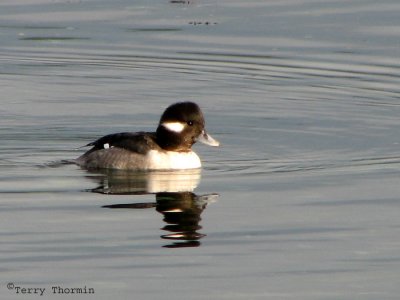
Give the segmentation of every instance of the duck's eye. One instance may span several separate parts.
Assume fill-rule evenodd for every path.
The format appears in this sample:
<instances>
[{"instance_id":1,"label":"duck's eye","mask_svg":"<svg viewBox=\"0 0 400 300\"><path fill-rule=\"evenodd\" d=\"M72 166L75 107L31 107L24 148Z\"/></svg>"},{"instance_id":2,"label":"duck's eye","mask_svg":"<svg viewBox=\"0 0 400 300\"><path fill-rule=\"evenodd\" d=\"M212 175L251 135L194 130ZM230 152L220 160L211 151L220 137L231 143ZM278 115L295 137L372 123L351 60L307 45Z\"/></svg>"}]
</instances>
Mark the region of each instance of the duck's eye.
<instances>
[{"instance_id":1,"label":"duck's eye","mask_svg":"<svg viewBox=\"0 0 400 300\"><path fill-rule=\"evenodd\" d=\"M195 123L191 120L186 123L190 126L191 126Z\"/></svg>"}]
</instances>

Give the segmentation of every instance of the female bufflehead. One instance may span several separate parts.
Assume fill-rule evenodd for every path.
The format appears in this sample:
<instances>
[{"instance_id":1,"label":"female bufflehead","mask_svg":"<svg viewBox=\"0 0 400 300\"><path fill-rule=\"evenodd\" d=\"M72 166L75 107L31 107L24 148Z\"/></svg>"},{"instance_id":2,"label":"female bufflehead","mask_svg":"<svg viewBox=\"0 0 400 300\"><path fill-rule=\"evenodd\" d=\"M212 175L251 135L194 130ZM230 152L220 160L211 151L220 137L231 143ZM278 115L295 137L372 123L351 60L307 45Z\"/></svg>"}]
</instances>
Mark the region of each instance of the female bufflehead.
<instances>
[{"instance_id":1,"label":"female bufflehead","mask_svg":"<svg viewBox=\"0 0 400 300\"><path fill-rule=\"evenodd\" d=\"M76 159L76 163L82 167L88 169L108 169L143 170L164 170L193 169L201 167L201 162L197 154L190 149L196 141L200 141L211 146L219 146L219 142L206 133L205 128L205 123L203 115L197 104L190 102L182 102L171 105L167 108L162 115L156 132L126 132L107 135L85 146L94 146L81 156Z\"/></svg>"}]
</instances>

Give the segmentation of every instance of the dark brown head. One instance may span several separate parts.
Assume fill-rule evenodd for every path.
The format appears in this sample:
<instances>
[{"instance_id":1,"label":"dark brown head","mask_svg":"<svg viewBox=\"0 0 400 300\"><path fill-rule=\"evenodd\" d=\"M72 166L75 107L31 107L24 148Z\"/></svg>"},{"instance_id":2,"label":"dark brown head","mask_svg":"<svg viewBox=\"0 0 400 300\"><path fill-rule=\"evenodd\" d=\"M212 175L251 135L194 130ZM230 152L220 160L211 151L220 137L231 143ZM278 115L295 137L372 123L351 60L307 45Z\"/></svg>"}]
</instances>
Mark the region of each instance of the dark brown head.
<instances>
[{"instance_id":1,"label":"dark brown head","mask_svg":"<svg viewBox=\"0 0 400 300\"><path fill-rule=\"evenodd\" d=\"M167 108L162 115L156 132L157 138L157 142L163 149L171 151L189 151L197 140L212 146L219 146L219 142L215 140L205 132L205 123L203 115L198 105L192 102L180 102L172 105Z\"/></svg>"}]
</instances>

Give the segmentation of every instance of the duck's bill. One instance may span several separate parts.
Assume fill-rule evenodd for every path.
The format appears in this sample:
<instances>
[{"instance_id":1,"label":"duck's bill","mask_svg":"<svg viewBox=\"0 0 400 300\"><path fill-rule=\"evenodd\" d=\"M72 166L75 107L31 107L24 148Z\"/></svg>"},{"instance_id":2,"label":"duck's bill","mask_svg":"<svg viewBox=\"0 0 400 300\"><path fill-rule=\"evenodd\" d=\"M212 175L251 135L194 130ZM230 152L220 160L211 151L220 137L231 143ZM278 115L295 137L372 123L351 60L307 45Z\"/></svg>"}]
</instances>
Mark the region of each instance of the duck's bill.
<instances>
[{"instance_id":1,"label":"duck's bill","mask_svg":"<svg viewBox=\"0 0 400 300\"><path fill-rule=\"evenodd\" d=\"M219 141L218 141L212 137L205 131L203 131L198 138L198 141L210 146L218 146L220 145Z\"/></svg>"}]
</instances>

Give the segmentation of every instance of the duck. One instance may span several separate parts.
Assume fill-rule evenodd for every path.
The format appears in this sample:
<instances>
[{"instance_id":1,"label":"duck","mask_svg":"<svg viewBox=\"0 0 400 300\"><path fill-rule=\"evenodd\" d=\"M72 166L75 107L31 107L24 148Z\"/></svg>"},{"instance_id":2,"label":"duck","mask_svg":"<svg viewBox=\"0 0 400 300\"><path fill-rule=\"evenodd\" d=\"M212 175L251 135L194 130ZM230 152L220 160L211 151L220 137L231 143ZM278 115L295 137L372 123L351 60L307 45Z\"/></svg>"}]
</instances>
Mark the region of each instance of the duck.
<instances>
[{"instance_id":1,"label":"duck","mask_svg":"<svg viewBox=\"0 0 400 300\"><path fill-rule=\"evenodd\" d=\"M175 103L166 108L161 117L155 132L125 132L110 134L104 136L84 146L91 148L75 160L76 164L85 169L91 170L98 169L139 170L143 171L154 170L178 170L197 169L201 168L201 161L198 155L192 150L192 146L197 142L201 142L207 145L215 147L221 144L208 133L205 128L205 122L203 114L200 108L196 103L187 101Z\"/></svg>"}]
</instances>

